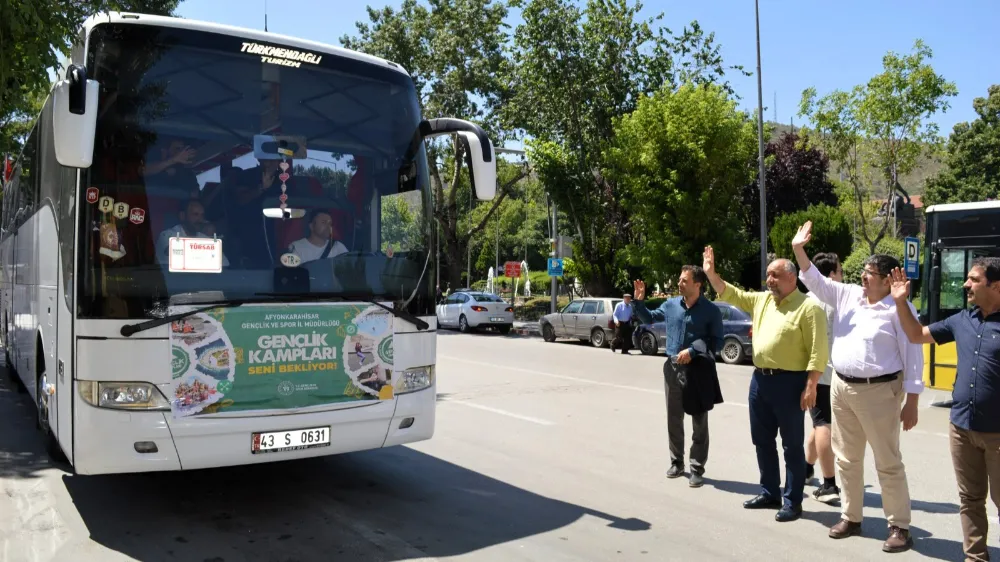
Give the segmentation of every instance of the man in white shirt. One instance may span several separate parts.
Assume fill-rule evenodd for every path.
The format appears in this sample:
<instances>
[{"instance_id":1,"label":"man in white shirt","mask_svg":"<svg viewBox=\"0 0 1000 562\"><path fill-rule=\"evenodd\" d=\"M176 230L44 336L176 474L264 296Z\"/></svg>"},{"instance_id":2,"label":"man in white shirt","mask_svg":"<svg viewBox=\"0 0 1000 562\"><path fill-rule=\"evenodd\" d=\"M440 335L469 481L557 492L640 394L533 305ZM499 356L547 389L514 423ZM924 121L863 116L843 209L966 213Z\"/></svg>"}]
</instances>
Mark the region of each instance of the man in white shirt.
<instances>
[{"instance_id":1,"label":"man in white shirt","mask_svg":"<svg viewBox=\"0 0 1000 562\"><path fill-rule=\"evenodd\" d=\"M345 245L333 239L333 228L332 217L328 212L321 210L312 210L308 216L309 236L292 242L289 247L289 251L295 254L300 258L302 263L333 257L348 251Z\"/></svg>"},{"instance_id":2,"label":"man in white shirt","mask_svg":"<svg viewBox=\"0 0 1000 562\"><path fill-rule=\"evenodd\" d=\"M835 374L831 390L833 421L832 442L843 491L841 520L830 529L829 537L838 539L861 534L864 493L864 459L866 444L871 446L882 490L883 507L889 526L889 536L883 545L883 552L902 552L912 547L913 541L909 532L911 509L908 485L899 445L901 424L906 431L917 424L919 395L923 390L923 354L921 346L910 343L900 323L891 293L891 271L899 265L897 258L876 253L865 262L861 286L840 283L824 277L810 261L803 248L811 237L811 222L806 222L793 239L792 246L801 271L800 280L820 301L835 308L832 359Z\"/></svg>"},{"instance_id":3,"label":"man in white shirt","mask_svg":"<svg viewBox=\"0 0 1000 562\"><path fill-rule=\"evenodd\" d=\"M813 429L808 438L806 448L806 480L813 478L815 462L819 462L823 479L821 484L813 493L813 498L825 503L832 504L839 500L840 491L836 484L835 469L835 459L831 442L832 409L831 400L831 389L833 368L831 359L827 365L817 385L816 405L810 409ZM812 263L823 276L838 282L843 282L843 270L838 256L834 253L820 253L813 256ZM823 307L827 320L828 334L833 334L836 308L821 302L813 293L809 293L809 297L816 300ZM830 336L828 348L832 356L833 338Z\"/></svg>"},{"instance_id":4,"label":"man in white shirt","mask_svg":"<svg viewBox=\"0 0 1000 562\"><path fill-rule=\"evenodd\" d=\"M204 220L205 210L203 205L198 199L191 199L179 214L180 223L164 230L158 237L155 247L157 262L163 264L168 263L169 257L169 240L173 237L211 238L215 236L215 227ZM229 263L223 251L222 266L228 267Z\"/></svg>"}]
</instances>

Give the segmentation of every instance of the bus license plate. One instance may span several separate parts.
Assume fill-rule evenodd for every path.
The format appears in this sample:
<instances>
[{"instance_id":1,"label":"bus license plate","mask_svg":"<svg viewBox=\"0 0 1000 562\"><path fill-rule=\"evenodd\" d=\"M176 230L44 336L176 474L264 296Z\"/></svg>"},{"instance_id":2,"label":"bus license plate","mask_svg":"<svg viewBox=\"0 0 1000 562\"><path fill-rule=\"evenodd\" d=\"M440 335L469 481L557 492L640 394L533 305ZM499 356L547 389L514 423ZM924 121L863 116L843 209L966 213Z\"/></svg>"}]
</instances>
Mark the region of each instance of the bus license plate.
<instances>
[{"instance_id":1,"label":"bus license plate","mask_svg":"<svg viewBox=\"0 0 1000 562\"><path fill-rule=\"evenodd\" d=\"M330 426L325 427L252 434L252 441L251 450L252 454L297 450L326 446L330 446Z\"/></svg>"},{"instance_id":2,"label":"bus license plate","mask_svg":"<svg viewBox=\"0 0 1000 562\"><path fill-rule=\"evenodd\" d=\"M502 317L491 317L491 321L494 322L503 322L506 320Z\"/></svg>"}]
</instances>

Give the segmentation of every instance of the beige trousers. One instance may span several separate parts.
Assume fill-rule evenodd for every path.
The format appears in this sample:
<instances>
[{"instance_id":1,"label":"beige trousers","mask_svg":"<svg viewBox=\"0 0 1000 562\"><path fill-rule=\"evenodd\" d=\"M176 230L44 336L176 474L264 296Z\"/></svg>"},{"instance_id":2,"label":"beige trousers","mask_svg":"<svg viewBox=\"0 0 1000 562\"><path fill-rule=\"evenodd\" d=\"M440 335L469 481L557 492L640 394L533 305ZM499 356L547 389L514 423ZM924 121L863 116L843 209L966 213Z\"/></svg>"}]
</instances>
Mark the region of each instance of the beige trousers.
<instances>
[{"instance_id":1,"label":"beige trousers","mask_svg":"<svg viewBox=\"0 0 1000 562\"><path fill-rule=\"evenodd\" d=\"M864 459L866 444L871 446L882 492L883 508L889 525L908 530L911 520L911 511L909 491L900 449L900 414L904 397L902 375L893 381L873 384L845 382L834 374L831 388L832 422L832 444L841 483L842 517L852 522L861 522L863 517L864 493Z\"/></svg>"}]
</instances>

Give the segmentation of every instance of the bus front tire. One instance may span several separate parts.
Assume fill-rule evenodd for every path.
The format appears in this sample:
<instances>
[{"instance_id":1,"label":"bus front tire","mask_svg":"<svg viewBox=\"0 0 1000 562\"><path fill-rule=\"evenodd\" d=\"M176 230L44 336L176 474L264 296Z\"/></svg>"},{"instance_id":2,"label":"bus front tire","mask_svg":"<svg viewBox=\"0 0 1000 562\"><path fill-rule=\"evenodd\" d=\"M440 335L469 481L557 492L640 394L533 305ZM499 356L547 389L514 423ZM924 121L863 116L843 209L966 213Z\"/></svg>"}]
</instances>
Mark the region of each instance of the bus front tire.
<instances>
[{"instance_id":1,"label":"bus front tire","mask_svg":"<svg viewBox=\"0 0 1000 562\"><path fill-rule=\"evenodd\" d=\"M41 432L46 452L52 461L62 464L67 463L67 458L61 448L56 437L52 432L49 422L49 403L48 396L44 390L47 379L43 364L40 360L41 371L36 380L36 398L37 414L36 426Z\"/></svg>"}]
</instances>

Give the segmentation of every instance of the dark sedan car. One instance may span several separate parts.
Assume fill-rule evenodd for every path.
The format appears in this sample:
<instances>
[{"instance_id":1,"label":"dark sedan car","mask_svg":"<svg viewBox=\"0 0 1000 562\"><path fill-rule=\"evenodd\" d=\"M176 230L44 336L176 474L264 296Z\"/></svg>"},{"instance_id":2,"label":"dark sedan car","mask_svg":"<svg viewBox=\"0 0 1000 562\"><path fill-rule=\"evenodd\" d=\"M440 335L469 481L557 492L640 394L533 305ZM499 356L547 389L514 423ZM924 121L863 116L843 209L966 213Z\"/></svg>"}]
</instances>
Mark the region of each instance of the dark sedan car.
<instances>
[{"instance_id":1,"label":"dark sedan car","mask_svg":"<svg viewBox=\"0 0 1000 562\"><path fill-rule=\"evenodd\" d=\"M749 314L729 304L720 302L714 302L722 314L724 336L722 348L717 354L726 364L738 364L744 362L752 357L752 321ZM633 335L634 344L644 355L654 355L665 351L665 326L663 321L651 324L643 324L637 327Z\"/></svg>"}]
</instances>

